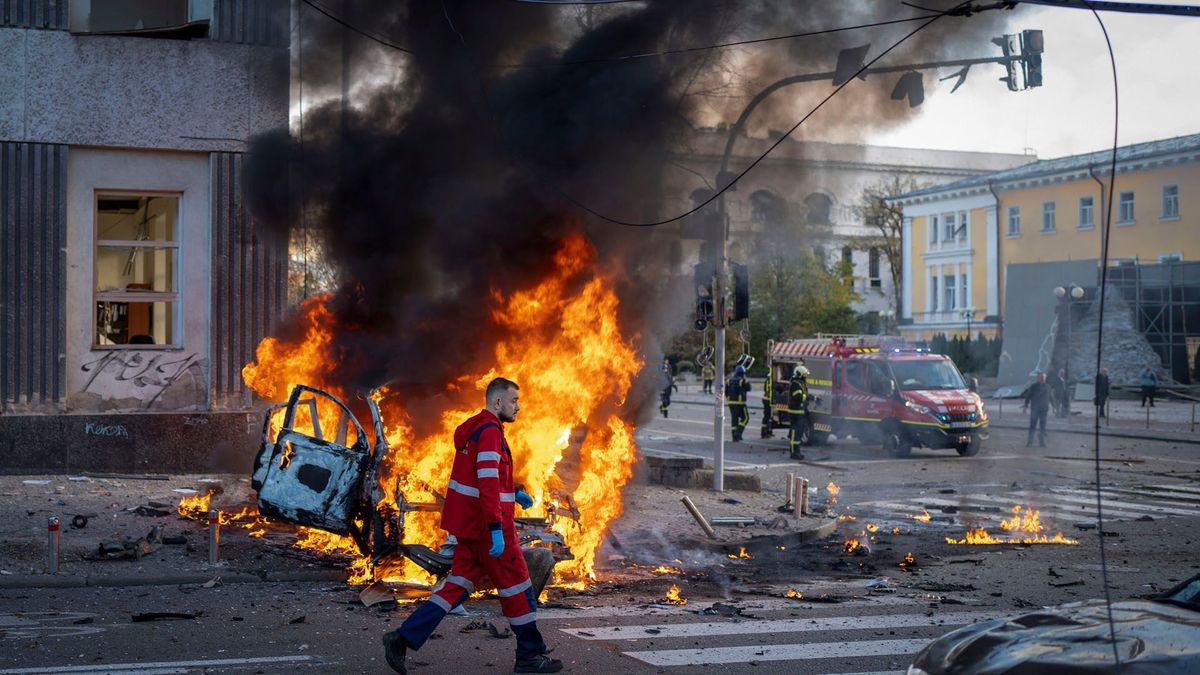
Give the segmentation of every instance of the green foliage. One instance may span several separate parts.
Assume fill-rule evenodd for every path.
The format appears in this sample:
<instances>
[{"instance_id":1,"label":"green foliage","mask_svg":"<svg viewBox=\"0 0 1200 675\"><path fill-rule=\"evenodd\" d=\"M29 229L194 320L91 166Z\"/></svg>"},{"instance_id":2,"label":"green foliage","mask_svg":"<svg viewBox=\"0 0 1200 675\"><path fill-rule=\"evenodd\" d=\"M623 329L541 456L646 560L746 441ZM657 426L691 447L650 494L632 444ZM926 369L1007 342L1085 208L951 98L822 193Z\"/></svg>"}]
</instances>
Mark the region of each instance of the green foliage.
<instances>
[{"instance_id":1,"label":"green foliage","mask_svg":"<svg viewBox=\"0 0 1200 675\"><path fill-rule=\"evenodd\" d=\"M848 274L847 265L840 262L830 268L806 252L790 259L779 256L757 265L751 271L751 352L763 362L767 339L789 339L810 337L818 333L850 333L856 330L858 319L850 304L858 298L852 288L844 282Z\"/></svg>"},{"instance_id":2,"label":"green foliage","mask_svg":"<svg viewBox=\"0 0 1200 675\"><path fill-rule=\"evenodd\" d=\"M938 333L927 344L931 352L948 356L964 374L969 373L993 378L997 373L1002 344L999 338L989 338L980 334L969 340L956 335L948 340L945 334Z\"/></svg>"}]
</instances>

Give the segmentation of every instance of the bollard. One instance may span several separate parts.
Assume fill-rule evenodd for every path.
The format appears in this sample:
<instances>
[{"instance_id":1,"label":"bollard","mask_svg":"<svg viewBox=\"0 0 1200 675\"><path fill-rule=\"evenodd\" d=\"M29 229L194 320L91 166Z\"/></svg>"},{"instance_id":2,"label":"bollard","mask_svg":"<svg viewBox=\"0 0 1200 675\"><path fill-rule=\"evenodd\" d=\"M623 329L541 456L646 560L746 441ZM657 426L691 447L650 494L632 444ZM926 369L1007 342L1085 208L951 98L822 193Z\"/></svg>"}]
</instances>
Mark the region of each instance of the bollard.
<instances>
[{"instance_id":1,"label":"bollard","mask_svg":"<svg viewBox=\"0 0 1200 675\"><path fill-rule=\"evenodd\" d=\"M1196 403L1194 402L1192 406L1191 413L1191 417L1190 426L1191 432L1195 433L1196 415Z\"/></svg>"},{"instance_id":2,"label":"bollard","mask_svg":"<svg viewBox=\"0 0 1200 675\"><path fill-rule=\"evenodd\" d=\"M209 550L208 561L210 565L215 565L219 559L219 547L220 529L219 512L215 510L210 510L208 514L209 528Z\"/></svg>"},{"instance_id":3,"label":"bollard","mask_svg":"<svg viewBox=\"0 0 1200 675\"><path fill-rule=\"evenodd\" d=\"M999 397L998 406L999 411L998 418L1002 420L1003 418L1003 397Z\"/></svg>"},{"instance_id":4,"label":"bollard","mask_svg":"<svg viewBox=\"0 0 1200 675\"><path fill-rule=\"evenodd\" d=\"M55 515L51 514L48 518L47 537L47 574L57 574L59 565L60 533L60 521Z\"/></svg>"},{"instance_id":5,"label":"bollard","mask_svg":"<svg viewBox=\"0 0 1200 675\"><path fill-rule=\"evenodd\" d=\"M797 483L798 501L798 515L809 515L809 496L808 489L809 483L808 479L800 478Z\"/></svg>"},{"instance_id":6,"label":"bollard","mask_svg":"<svg viewBox=\"0 0 1200 675\"><path fill-rule=\"evenodd\" d=\"M795 496L795 474L790 471L787 475L787 483L785 488L786 500L785 505L794 511L796 507Z\"/></svg>"}]
</instances>

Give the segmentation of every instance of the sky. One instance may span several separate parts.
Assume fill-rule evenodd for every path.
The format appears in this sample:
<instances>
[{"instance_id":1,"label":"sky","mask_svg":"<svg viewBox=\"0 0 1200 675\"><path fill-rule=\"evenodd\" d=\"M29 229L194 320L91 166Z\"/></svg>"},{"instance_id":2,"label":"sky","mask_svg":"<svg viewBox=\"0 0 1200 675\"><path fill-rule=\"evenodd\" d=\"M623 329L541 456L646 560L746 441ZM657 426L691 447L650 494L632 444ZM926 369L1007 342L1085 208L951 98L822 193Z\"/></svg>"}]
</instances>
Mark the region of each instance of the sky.
<instances>
[{"instance_id":1,"label":"sky","mask_svg":"<svg viewBox=\"0 0 1200 675\"><path fill-rule=\"evenodd\" d=\"M1013 12L1009 33L1036 27L1044 31L1043 87L1014 93L998 80L1005 72L999 64L973 68L962 88L950 95L951 82L935 82L932 76L926 76L926 100L912 121L868 137L869 143L893 146L1022 153L1028 148L1044 159L1112 147L1113 95L1111 68L1101 29L1093 15L1088 11L1027 5ZM1200 19L1103 12L1117 63L1120 113L1119 143L1125 145L1200 132L1200 74Z\"/></svg>"}]
</instances>

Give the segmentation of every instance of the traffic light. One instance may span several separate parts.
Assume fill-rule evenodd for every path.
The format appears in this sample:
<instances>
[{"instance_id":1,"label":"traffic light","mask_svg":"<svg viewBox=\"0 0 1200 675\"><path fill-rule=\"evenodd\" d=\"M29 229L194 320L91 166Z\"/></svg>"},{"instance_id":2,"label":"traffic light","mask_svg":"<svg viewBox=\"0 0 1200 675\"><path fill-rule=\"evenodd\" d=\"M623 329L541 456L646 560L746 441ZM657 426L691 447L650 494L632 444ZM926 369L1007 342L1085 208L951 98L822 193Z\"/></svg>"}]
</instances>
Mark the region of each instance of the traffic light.
<instances>
[{"instance_id":1,"label":"traffic light","mask_svg":"<svg viewBox=\"0 0 1200 675\"><path fill-rule=\"evenodd\" d=\"M1001 37L993 38L992 42L1001 47L1005 60L1004 64L1007 70L1007 76L999 79L1006 83L1010 91L1018 91L1022 89L1022 71L1020 65L1022 55L1021 46L1021 36L1017 34L1009 34Z\"/></svg>"},{"instance_id":2,"label":"traffic light","mask_svg":"<svg viewBox=\"0 0 1200 675\"><path fill-rule=\"evenodd\" d=\"M911 71L902 75L897 82L891 94L891 99L895 100L908 99L910 107L915 107L921 104L924 99L923 77L918 71Z\"/></svg>"},{"instance_id":3,"label":"traffic light","mask_svg":"<svg viewBox=\"0 0 1200 675\"><path fill-rule=\"evenodd\" d=\"M863 68L866 57L870 49L870 44L839 50L832 86L840 86L854 77ZM865 79L861 74L859 79Z\"/></svg>"},{"instance_id":4,"label":"traffic light","mask_svg":"<svg viewBox=\"0 0 1200 675\"><path fill-rule=\"evenodd\" d=\"M733 278L734 296L732 321L737 321L749 318L750 300L748 270L748 266L735 263L730 263Z\"/></svg>"},{"instance_id":5,"label":"traffic light","mask_svg":"<svg viewBox=\"0 0 1200 675\"><path fill-rule=\"evenodd\" d=\"M1025 73L1025 87L1030 88L1042 86L1042 54L1044 50L1044 39L1042 30L1023 30L1021 34L1021 44Z\"/></svg>"}]
</instances>

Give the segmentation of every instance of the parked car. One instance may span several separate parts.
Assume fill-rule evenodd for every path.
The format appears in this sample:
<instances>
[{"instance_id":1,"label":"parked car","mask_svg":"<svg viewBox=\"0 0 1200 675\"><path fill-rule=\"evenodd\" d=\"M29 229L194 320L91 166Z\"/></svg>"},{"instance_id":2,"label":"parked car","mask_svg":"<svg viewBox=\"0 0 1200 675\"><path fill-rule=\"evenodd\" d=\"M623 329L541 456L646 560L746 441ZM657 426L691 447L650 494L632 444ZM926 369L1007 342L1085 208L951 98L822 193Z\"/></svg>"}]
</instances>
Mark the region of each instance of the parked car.
<instances>
[{"instance_id":1,"label":"parked car","mask_svg":"<svg viewBox=\"0 0 1200 675\"><path fill-rule=\"evenodd\" d=\"M1149 600L1132 600L1111 604L1120 669L1116 670L1106 602L1094 600L1031 612L1011 618L963 627L938 638L916 655L907 675L1085 675L1120 672L1125 675L1171 674L1176 675L1200 674L1200 573L1159 596Z\"/></svg>"}]
</instances>

